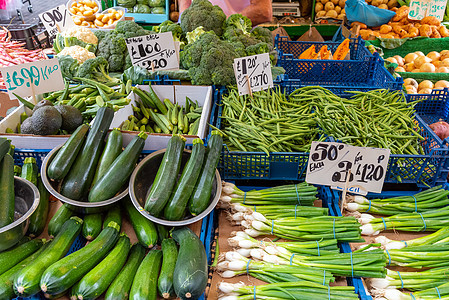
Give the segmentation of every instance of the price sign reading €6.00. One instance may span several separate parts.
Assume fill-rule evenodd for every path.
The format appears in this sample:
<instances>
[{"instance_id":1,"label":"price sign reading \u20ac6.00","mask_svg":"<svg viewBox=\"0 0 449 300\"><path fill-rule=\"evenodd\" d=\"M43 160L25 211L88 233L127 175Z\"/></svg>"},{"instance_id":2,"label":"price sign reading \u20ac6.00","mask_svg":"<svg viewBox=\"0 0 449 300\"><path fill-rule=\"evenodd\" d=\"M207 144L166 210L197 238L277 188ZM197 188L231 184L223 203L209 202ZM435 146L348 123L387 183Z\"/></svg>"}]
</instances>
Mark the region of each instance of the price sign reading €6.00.
<instances>
[{"instance_id":1,"label":"price sign reading \u20ac6.00","mask_svg":"<svg viewBox=\"0 0 449 300\"><path fill-rule=\"evenodd\" d=\"M65 5L59 5L58 7L54 8L43 13L38 15L44 25L50 37L55 37L58 32L58 26L60 31L63 31L70 28L75 26L73 21L67 10Z\"/></svg>"},{"instance_id":2,"label":"price sign reading \u20ac6.00","mask_svg":"<svg viewBox=\"0 0 449 300\"><path fill-rule=\"evenodd\" d=\"M258 91L267 89L273 87L273 81L271 71L271 65L269 55L268 53L267 53L239 58L236 58L233 65L239 93L241 95L251 94L252 91Z\"/></svg>"},{"instance_id":3,"label":"price sign reading \u20ac6.00","mask_svg":"<svg viewBox=\"0 0 449 300\"><path fill-rule=\"evenodd\" d=\"M127 48L131 58L132 64L149 70L178 69L179 65L175 46L172 34L171 32L165 32L165 33L146 35L148 36L142 36L126 39Z\"/></svg>"},{"instance_id":4,"label":"price sign reading \u20ac6.00","mask_svg":"<svg viewBox=\"0 0 449 300\"><path fill-rule=\"evenodd\" d=\"M309 158L306 178L306 182L313 184L318 184L327 185L340 190L346 188L351 192L359 194L365 194L369 192L381 193L385 177L390 154L390 149L359 147L352 146L341 143L331 142L312 142Z\"/></svg>"},{"instance_id":5,"label":"price sign reading \u20ac6.00","mask_svg":"<svg viewBox=\"0 0 449 300\"><path fill-rule=\"evenodd\" d=\"M436 17L439 21L443 21L443 19L445 12L447 0L412 0L410 3L410 7L409 11L408 18L414 20L420 20L427 16L432 16Z\"/></svg>"}]
</instances>

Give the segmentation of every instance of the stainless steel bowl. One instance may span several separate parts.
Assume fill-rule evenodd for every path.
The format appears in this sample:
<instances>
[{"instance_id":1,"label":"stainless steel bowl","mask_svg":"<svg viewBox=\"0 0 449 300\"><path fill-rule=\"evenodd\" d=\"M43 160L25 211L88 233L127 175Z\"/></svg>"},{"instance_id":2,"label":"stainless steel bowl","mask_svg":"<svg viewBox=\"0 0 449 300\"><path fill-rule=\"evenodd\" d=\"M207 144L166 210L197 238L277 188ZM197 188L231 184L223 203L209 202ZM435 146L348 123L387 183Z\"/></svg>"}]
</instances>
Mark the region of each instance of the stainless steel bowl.
<instances>
[{"instance_id":1,"label":"stainless steel bowl","mask_svg":"<svg viewBox=\"0 0 449 300\"><path fill-rule=\"evenodd\" d=\"M34 184L22 178L15 176L14 179L15 205L15 215L18 219L6 226L0 228L0 252L8 249L18 243L20 239L22 239L28 229L29 223L29 218L36 209L40 200L40 195L38 190Z\"/></svg>"},{"instance_id":2,"label":"stainless steel bowl","mask_svg":"<svg viewBox=\"0 0 449 300\"><path fill-rule=\"evenodd\" d=\"M135 208L145 217L155 223L168 226L185 226L196 222L202 219L210 213L216 206L219 200L221 193L221 179L218 170L216 170L211 196L211 201L207 209L197 216L188 215L183 220L177 221L171 221L155 217L150 214L143 208L150 188L155 178L166 149L162 149L149 155L138 164L131 176L129 187L129 192L131 200ZM187 162L190 156L190 151L186 150L185 149L182 157L181 170Z\"/></svg>"},{"instance_id":3,"label":"stainless steel bowl","mask_svg":"<svg viewBox=\"0 0 449 300\"><path fill-rule=\"evenodd\" d=\"M98 213L106 211L110 208L117 202L123 198L128 194L128 189L126 188L119 194L114 197L104 201L96 202L79 201L68 198L59 193L61 185L61 182L52 180L47 177L47 169L57 152L62 146L62 145L55 148L50 152L48 153L43 162L41 168L41 176L43 183L46 188L51 194L62 202L67 204L70 209L76 212L85 214Z\"/></svg>"}]
</instances>

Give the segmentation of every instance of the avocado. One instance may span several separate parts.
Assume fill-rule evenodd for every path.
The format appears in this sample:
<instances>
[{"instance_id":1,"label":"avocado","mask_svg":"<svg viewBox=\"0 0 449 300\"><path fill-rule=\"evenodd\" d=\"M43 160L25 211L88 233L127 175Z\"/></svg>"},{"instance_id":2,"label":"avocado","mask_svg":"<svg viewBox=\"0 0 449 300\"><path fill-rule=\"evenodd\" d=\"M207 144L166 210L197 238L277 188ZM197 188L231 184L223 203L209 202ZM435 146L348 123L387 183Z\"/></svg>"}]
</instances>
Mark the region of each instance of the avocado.
<instances>
[{"instance_id":1,"label":"avocado","mask_svg":"<svg viewBox=\"0 0 449 300\"><path fill-rule=\"evenodd\" d=\"M21 125L21 133L24 134L34 134L34 130L33 125L32 118L28 118L24 120Z\"/></svg>"},{"instance_id":2,"label":"avocado","mask_svg":"<svg viewBox=\"0 0 449 300\"><path fill-rule=\"evenodd\" d=\"M52 106L44 106L37 109L33 114L31 118L32 119L32 123L34 130L34 134L39 135L49 135L56 134L61 127L62 123L62 117L58 110Z\"/></svg>"},{"instance_id":3,"label":"avocado","mask_svg":"<svg viewBox=\"0 0 449 300\"><path fill-rule=\"evenodd\" d=\"M53 106L53 103L51 101L47 100L42 100L38 102L34 107L32 111L32 113L33 115L35 111L40 108L46 106Z\"/></svg>"},{"instance_id":4,"label":"avocado","mask_svg":"<svg viewBox=\"0 0 449 300\"><path fill-rule=\"evenodd\" d=\"M57 106L53 106L58 110L62 117L62 124L61 129L65 130L69 132L72 132L78 128L83 122L83 117L80 111L76 108L72 106L66 105L55 105Z\"/></svg>"}]
</instances>

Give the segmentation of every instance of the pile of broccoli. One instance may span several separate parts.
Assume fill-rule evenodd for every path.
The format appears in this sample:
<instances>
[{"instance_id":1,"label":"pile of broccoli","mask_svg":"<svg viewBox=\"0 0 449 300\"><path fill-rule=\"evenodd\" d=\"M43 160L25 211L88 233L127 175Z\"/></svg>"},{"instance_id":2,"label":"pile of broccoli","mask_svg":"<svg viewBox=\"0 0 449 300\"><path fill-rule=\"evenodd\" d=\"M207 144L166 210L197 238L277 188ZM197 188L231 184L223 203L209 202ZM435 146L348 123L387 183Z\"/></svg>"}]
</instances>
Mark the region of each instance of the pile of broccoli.
<instances>
[{"instance_id":1,"label":"pile of broccoli","mask_svg":"<svg viewBox=\"0 0 449 300\"><path fill-rule=\"evenodd\" d=\"M115 83L119 82L119 80L110 76L108 70L108 63L106 59L102 57L99 57L88 59L81 64L79 64L77 60L68 55L58 57L58 59L63 77L68 79L72 79L76 77L92 79L98 82L107 83Z\"/></svg>"}]
</instances>

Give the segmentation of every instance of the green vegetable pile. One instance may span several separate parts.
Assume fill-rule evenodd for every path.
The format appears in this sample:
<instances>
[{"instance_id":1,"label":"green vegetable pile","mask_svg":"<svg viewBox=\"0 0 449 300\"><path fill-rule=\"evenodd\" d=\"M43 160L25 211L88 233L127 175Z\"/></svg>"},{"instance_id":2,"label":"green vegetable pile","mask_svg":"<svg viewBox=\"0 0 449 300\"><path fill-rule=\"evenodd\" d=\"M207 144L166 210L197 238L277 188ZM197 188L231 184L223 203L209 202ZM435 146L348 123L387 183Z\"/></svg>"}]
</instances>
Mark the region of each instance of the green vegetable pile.
<instances>
[{"instance_id":1,"label":"green vegetable pile","mask_svg":"<svg viewBox=\"0 0 449 300\"><path fill-rule=\"evenodd\" d=\"M120 6L127 8L129 13L134 13L155 14L164 14L166 13L165 6L165 0L118 0L117 3Z\"/></svg>"}]
</instances>

